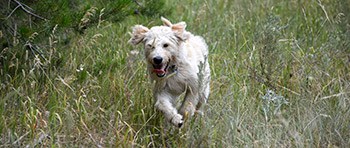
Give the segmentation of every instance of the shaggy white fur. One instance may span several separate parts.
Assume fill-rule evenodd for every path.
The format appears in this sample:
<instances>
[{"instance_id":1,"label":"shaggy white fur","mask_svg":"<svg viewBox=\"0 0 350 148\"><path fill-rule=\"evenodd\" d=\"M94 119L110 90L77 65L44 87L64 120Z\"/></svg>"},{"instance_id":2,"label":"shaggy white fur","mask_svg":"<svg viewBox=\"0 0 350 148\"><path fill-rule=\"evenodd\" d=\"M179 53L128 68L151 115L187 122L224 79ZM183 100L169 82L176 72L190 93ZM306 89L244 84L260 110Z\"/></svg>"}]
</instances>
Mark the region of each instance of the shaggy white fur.
<instances>
[{"instance_id":1,"label":"shaggy white fur","mask_svg":"<svg viewBox=\"0 0 350 148\"><path fill-rule=\"evenodd\" d=\"M153 93L156 100L155 107L159 110L164 113L166 119L174 125L178 127L182 127L185 117L193 116L195 112L198 112L202 104L206 102L209 96L210 88L210 70L208 60L208 48L203 38L199 36L196 36L185 30L186 26L185 22L173 24L168 20L162 17L163 26L155 26L150 29L141 25L137 25L133 27L132 37L129 41L131 44L136 45L142 42L144 45L144 51L148 67L149 74L151 80L155 81L155 84ZM175 103L179 96L185 92L185 97L179 110L176 110Z\"/></svg>"}]
</instances>

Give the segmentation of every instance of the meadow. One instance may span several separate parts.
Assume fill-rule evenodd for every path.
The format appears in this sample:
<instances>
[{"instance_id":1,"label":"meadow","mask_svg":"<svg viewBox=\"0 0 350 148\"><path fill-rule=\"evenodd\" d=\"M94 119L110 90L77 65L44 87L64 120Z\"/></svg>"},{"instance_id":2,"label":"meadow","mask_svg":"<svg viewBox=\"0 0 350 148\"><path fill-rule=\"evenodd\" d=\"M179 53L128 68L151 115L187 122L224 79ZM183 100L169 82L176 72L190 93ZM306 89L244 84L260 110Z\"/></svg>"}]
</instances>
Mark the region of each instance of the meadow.
<instances>
[{"instance_id":1,"label":"meadow","mask_svg":"<svg viewBox=\"0 0 350 148\"><path fill-rule=\"evenodd\" d=\"M91 5L89 9L79 9L82 17L78 18L77 31L64 25L67 20L55 20L43 31L21 31L28 34L22 41L15 36L10 38L4 36L6 30L2 26L0 37L2 44L0 55L0 147L350 147L350 0L314 0L306 1L292 0L288 1L272 0L259 1L247 0L196 0L176 1L166 0L158 7L141 10L136 7L133 13L122 18L117 17L123 13L109 9L107 5ZM204 115L189 119L181 129L168 125L164 118L153 106L155 101L152 97L152 83L148 79L143 54L142 46L133 46L127 43L130 38L131 26L139 24L149 27L162 24L159 16L163 16L174 22L186 21L189 32L203 36L209 47L212 82L209 101L204 107ZM146 1L138 1L137 5L142 6ZM96 23L87 24L93 18ZM107 20L114 16L116 21ZM120 10L129 7L125 5ZM11 44L4 44L5 40ZM158 9L162 11L152 12Z\"/></svg>"}]
</instances>

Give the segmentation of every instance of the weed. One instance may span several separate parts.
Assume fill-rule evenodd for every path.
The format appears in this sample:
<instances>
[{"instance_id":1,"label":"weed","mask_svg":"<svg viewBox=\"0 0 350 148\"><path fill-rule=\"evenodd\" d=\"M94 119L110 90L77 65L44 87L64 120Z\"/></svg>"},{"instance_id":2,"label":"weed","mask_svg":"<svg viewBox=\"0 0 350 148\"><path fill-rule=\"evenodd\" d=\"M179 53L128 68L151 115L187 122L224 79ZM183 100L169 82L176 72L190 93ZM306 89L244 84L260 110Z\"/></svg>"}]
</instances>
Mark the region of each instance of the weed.
<instances>
[{"instance_id":1,"label":"weed","mask_svg":"<svg viewBox=\"0 0 350 148\"><path fill-rule=\"evenodd\" d=\"M265 95L260 98L263 100L262 108L265 118L266 122L268 122L270 117L277 114L281 112L280 110L281 110L282 105L288 105L289 102L282 96L278 95L273 91L271 90L267 90Z\"/></svg>"}]
</instances>

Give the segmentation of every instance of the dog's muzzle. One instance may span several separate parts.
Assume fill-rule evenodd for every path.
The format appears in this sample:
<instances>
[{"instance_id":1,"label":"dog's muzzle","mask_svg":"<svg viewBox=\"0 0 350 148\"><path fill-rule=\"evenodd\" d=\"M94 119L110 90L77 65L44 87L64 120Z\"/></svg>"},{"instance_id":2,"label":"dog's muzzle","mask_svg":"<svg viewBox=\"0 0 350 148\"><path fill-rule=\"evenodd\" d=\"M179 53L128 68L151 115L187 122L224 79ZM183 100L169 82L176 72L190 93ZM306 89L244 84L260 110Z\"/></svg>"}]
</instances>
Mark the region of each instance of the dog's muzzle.
<instances>
[{"instance_id":1,"label":"dog's muzzle","mask_svg":"<svg viewBox=\"0 0 350 148\"><path fill-rule=\"evenodd\" d=\"M153 65L153 69L154 67L153 72L159 77L164 77L166 74L168 68L168 64L167 63L164 67L164 64L159 64L157 65Z\"/></svg>"},{"instance_id":2,"label":"dog's muzzle","mask_svg":"<svg viewBox=\"0 0 350 148\"><path fill-rule=\"evenodd\" d=\"M162 57L158 56L157 56L153 58L151 64L152 62L153 67L153 71L152 72L156 74L159 78L162 78L166 76L167 74L168 76L166 77L172 76L177 73L177 69L176 65L170 65L170 60L166 62L164 62L164 59Z\"/></svg>"},{"instance_id":3,"label":"dog's muzzle","mask_svg":"<svg viewBox=\"0 0 350 148\"><path fill-rule=\"evenodd\" d=\"M163 58L160 56L155 56L152 60L152 64L154 69L153 70L154 73L159 77L163 77L165 76L167 71L168 65L169 62L165 63L164 62Z\"/></svg>"}]
</instances>

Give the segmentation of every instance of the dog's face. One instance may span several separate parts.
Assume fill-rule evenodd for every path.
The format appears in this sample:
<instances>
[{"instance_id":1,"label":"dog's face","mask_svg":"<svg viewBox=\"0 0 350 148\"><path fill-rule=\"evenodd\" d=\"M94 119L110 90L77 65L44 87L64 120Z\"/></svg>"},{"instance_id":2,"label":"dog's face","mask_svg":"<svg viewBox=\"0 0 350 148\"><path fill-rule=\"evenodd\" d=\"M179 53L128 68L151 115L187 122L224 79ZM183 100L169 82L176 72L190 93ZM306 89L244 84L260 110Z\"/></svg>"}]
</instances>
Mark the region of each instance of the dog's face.
<instances>
[{"instance_id":1,"label":"dog's face","mask_svg":"<svg viewBox=\"0 0 350 148\"><path fill-rule=\"evenodd\" d=\"M163 77L170 73L169 72L170 68L174 66L173 64L176 63L176 58L178 53L179 47L184 39L185 39L183 35L186 25L183 21L177 24L172 24L166 19L162 18L164 26L156 26L149 29L141 25L137 25L133 27L132 37L129 42L136 45L142 42L144 45L144 50L146 59L148 64L148 68L152 74L154 74L158 77Z\"/></svg>"}]
</instances>

